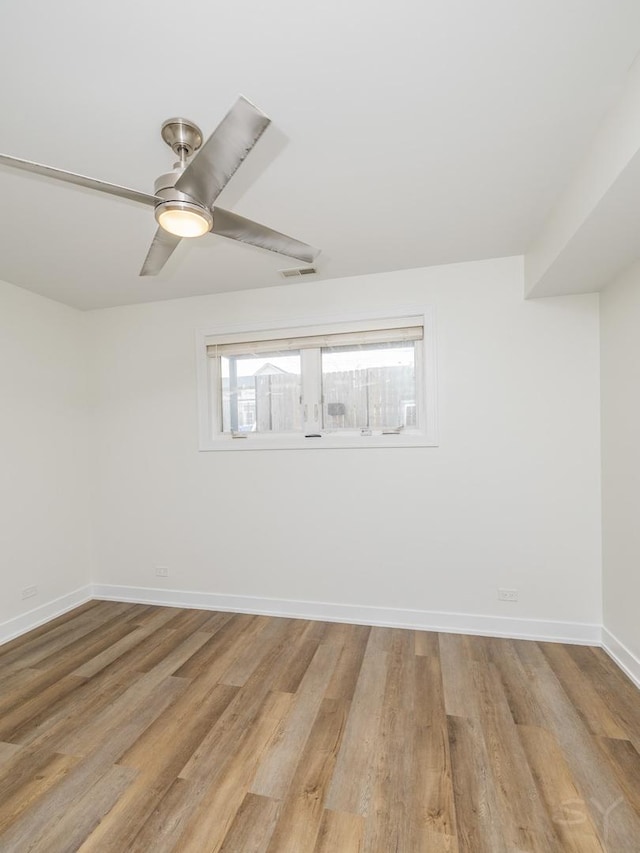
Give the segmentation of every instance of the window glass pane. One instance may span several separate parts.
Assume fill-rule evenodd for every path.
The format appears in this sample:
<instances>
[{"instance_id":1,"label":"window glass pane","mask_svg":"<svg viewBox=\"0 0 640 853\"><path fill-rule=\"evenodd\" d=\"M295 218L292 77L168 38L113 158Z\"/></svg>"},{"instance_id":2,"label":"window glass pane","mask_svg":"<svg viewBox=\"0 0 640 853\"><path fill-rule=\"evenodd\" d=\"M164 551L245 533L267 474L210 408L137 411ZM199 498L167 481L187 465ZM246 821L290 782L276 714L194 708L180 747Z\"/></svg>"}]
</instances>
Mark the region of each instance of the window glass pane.
<instances>
[{"instance_id":1,"label":"window glass pane","mask_svg":"<svg viewBox=\"0 0 640 853\"><path fill-rule=\"evenodd\" d=\"M395 343L323 348L321 352L322 372L324 429L378 429L417 426L415 366L415 346L413 342L399 342Z\"/></svg>"},{"instance_id":2,"label":"window glass pane","mask_svg":"<svg viewBox=\"0 0 640 853\"><path fill-rule=\"evenodd\" d=\"M301 393L301 361L299 352L274 352L257 355L225 356L220 357L222 393L222 418L223 432L261 432L259 433L298 431L302 429L300 397Z\"/></svg>"}]
</instances>

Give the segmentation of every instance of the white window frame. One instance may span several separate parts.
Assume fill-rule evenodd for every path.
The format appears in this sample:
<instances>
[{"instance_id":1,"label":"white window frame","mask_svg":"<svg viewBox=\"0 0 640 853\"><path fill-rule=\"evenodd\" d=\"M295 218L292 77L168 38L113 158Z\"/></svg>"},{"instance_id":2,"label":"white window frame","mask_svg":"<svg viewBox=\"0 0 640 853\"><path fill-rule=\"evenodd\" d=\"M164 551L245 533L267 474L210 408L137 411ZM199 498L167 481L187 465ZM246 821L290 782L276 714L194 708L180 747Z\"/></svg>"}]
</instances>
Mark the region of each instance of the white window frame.
<instances>
[{"instance_id":1,"label":"white window frame","mask_svg":"<svg viewBox=\"0 0 640 853\"><path fill-rule=\"evenodd\" d=\"M361 314L352 316L285 318L277 322L230 325L198 330L196 334L196 352L200 451L228 451L351 448L430 447L437 446L436 340L433 308L413 306L400 311ZM294 433L244 433L235 436L220 431L214 415L220 408L218 368L220 361L207 355L207 346L224 343L290 338L312 334L316 335L384 328L388 322L406 325L422 325L424 330L423 340L416 343L416 377L418 428L412 428L395 433L372 432L355 430L323 431L320 412L315 424L309 421L304 432ZM303 397L308 377L303 370ZM322 434L320 438L305 436L305 432Z\"/></svg>"}]
</instances>

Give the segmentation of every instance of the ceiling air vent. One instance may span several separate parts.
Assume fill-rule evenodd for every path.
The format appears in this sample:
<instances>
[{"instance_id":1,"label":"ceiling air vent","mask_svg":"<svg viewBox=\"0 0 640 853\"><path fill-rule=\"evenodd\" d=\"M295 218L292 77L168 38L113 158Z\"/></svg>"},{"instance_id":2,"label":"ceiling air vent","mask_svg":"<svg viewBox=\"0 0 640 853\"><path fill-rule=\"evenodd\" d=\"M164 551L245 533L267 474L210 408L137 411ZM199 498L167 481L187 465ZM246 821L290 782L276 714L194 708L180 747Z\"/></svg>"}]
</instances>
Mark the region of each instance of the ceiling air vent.
<instances>
[{"instance_id":1,"label":"ceiling air vent","mask_svg":"<svg viewBox=\"0 0 640 853\"><path fill-rule=\"evenodd\" d=\"M317 269L314 267L307 267L303 268L297 268L283 269L279 270L280 274L285 278L296 277L300 277L310 275L317 273Z\"/></svg>"}]
</instances>

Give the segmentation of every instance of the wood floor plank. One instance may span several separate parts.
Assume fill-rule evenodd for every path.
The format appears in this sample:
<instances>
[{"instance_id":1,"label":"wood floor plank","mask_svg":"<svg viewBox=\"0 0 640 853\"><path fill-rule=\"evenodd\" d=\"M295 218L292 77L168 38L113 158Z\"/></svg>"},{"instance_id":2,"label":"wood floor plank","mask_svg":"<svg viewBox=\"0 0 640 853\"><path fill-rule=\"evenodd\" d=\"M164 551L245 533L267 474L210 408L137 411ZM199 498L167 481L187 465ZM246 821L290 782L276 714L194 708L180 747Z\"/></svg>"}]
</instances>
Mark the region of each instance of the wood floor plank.
<instances>
[{"instance_id":1,"label":"wood floor plank","mask_svg":"<svg viewBox=\"0 0 640 853\"><path fill-rule=\"evenodd\" d=\"M450 753L447 718L445 712L441 668L436 646L436 654L428 656L415 656L415 723L412 748L413 758L411 796L411 808L415 830L419 839L430 838L430 843L435 844L434 836L444 835L450 837L456 836L456 825L453 786L453 778Z\"/></svg>"},{"instance_id":2,"label":"wood floor plank","mask_svg":"<svg viewBox=\"0 0 640 853\"><path fill-rule=\"evenodd\" d=\"M499 674L503 692L505 696L515 723L523 725L545 727L547 722L536 699L533 682L526 670L513 642L507 639L489 638L489 660Z\"/></svg>"},{"instance_id":3,"label":"wood floor plank","mask_svg":"<svg viewBox=\"0 0 640 853\"><path fill-rule=\"evenodd\" d=\"M86 840L87 845L104 853L117 853L127 850L143 824L149 819L153 811L174 783L180 771L237 693L237 688L216 683L213 687L207 682L189 685L165 713L158 717L118 760L118 764L136 771L134 778L123 795ZM164 748L165 743L171 743L171 751Z\"/></svg>"},{"instance_id":4,"label":"wood floor plank","mask_svg":"<svg viewBox=\"0 0 640 853\"><path fill-rule=\"evenodd\" d=\"M324 699L298 764L296 773L286 793L277 823L268 848L269 853L313 853L324 814L324 802L328 785L331 779L349 711L349 704L343 700Z\"/></svg>"},{"instance_id":5,"label":"wood floor plank","mask_svg":"<svg viewBox=\"0 0 640 853\"><path fill-rule=\"evenodd\" d=\"M227 760L237 746L238 738L244 735L254 719L262 712L265 702L269 701L273 684L292 659L295 649L295 640L298 639L304 628L301 624L289 623L289 630L286 634L277 636L270 646L269 651L240 693L230 704L218 723L212 729L181 772L181 777L207 780L213 772L220 769L221 761ZM286 694L290 702L293 694ZM279 699L279 708L284 700Z\"/></svg>"},{"instance_id":6,"label":"wood floor plank","mask_svg":"<svg viewBox=\"0 0 640 853\"><path fill-rule=\"evenodd\" d=\"M38 674L28 679L17 689L10 690L5 694L0 695L0 727L6 727L11 723L7 717L7 712L11 713L11 709L25 709L25 704L35 699L36 706L39 701L38 697L51 688L53 694L59 692L58 683L67 676L71 676L67 684L82 684L85 677L77 674L77 666L84 659L91 656L95 646L91 643L91 649L86 656L77 648L74 657L64 657L56 667L43 670L33 670ZM146 658L149 651L132 649L119 663L119 669L136 668L141 658ZM20 720L25 715L19 713ZM102 630L108 630L105 624Z\"/></svg>"},{"instance_id":7,"label":"wood floor plank","mask_svg":"<svg viewBox=\"0 0 640 853\"><path fill-rule=\"evenodd\" d=\"M46 714L48 708L62 698L67 698L84 684L84 679L69 675L55 681L21 704L15 707L9 712L4 714L0 723L0 740L5 740L11 742L20 742L21 736L38 726L42 713Z\"/></svg>"},{"instance_id":8,"label":"wood floor plank","mask_svg":"<svg viewBox=\"0 0 640 853\"><path fill-rule=\"evenodd\" d=\"M43 710L41 714L32 720L30 725L16 733L16 740L25 747L25 752L44 750L57 751L64 739L77 731L100 711L112 703L141 675L126 669L114 669L92 679L79 679L80 685L73 693L61 696L59 700Z\"/></svg>"},{"instance_id":9,"label":"wood floor plank","mask_svg":"<svg viewBox=\"0 0 640 853\"><path fill-rule=\"evenodd\" d=\"M219 849L220 853L266 853L277 820L281 805L278 801L248 793L245 797Z\"/></svg>"},{"instance_id":10,"label":"wood floor plank","mask_svg":"<svg viewBox=\"0 0 640 853\"><path fill-rule=\"evenodd\" d=\"M51 763L55 756L54 752L47 750L32 751L20 749L15 753L7 757L1 769L0 778L0 804L20 803L24 792L34 788L38 789L41 779L46 775L46 769ZM12 812L4 817L5 826L17 816Z\"/></svg>"},{"instance_id":11,"label":"wood floor plank","mask_svg":"<svg viewBox=\"0 0 640 853\"><path fill-rule=\"evenodd\" d=\"M206 776L199 775L196 783L191 787L189 797L180 806L188 808L191 819L182 827L182 831L167 838L171 846L164 847L153 841L153 849L163 853L175 848L195 853L212 853L218 851L231 827L248 791L249 784L268 744L290 709L293 695L286 693L270 693L242 738L235 741L235 748ZM142 841L148 845L152 838L142 834ZM134 845L133 850L146 848Z\"/></svg>"},{"instance_id":12,"label":"wood floor plank","mask_svg":"<svg viewBox=\"0 0 640 853\"><path fill-rule=\"evenodd\" d=\"M96 674L108 678L114 672L120 672L131 671L139 673L150 669L150 659L154 656L159 659L155 651L169 633L164 627L164 623L169 616L172 608L158 608L159 612L153 630L147 636L137 633L139 628L145 628L148 624L146 619L141 625L137 625L133 619L129 622L132 626L132 633L136 635L137 641L131 643L126 649L119 649L119 654L111 660L104 662ZM185 634L175 631L171 633L173 644L168 643L164 648L169 652L185 638ZM212 635L208 632L198 632L207 637ZM90 658L85 662L90 664ZM72 674L78 674L75 669Z\"/></svg>"},{"instance_id":13,"label":"wood floor plank","mask_svg":"<svg viewBox=\"0 0 640 853\"><path fill-rule=\"evenodd\" d=\"M144 851L151 838L157 850L171 850L176 843L187 844L186 840L179 840L184 833L192 832L196 836L188 841L197 851L198 833L204 833L207 845L212 838L222 842L221 831L226 832L242 802L255 772L257 761L290 707L292 694L272 693L271 686L291 661L296 641L304 630L304 624L294 620L282 620L288 632L276 638L265 657L241 691L228 706L181 771L179 777L163 798L134 841L132 849ZM195 825L191 827L187 821L190 814ZM216 824L215 816L225 818Z\"/></svg>"},{"instance_id":14,"label":"wood floor plank","mask_svg":"<svg viewBox=\"0 0 640 853\"><path fill-rule=\"evenodd\" d=\"M423 829L418 839L418 846L415 850L424 853L454 853L458 853L459 849L458 842L456 837L425 829Z\"/></svg>"},{"instance_id":15,"label":"wood floor plank","mask_svg":"<svg viewBox=\"0 0 640 853\"><path fill-rule=\"evenodd\" d=\"M359 853L362 849L364 830L364 817L348 813L343 813L327 809L325 810L314 853Z\"/></svg>"},{"instance_id":16,"label":"wood floor plank","mask_svg":"<svg viewBox=\"0 0 640 853\"><path fill-rule=\"evenodd\" d=\"M162 797L148 818L138 827L134 837L129 843L126 853L144 853L176 850L175 840L189 820L190 814L187 804L194 786L190 781L178 777ZM79 848L78 853L101 853L101 840L94 841L92 835Z\"/></svg>"},{"instance_id":17,"label":"wood floor plank","mask_svg":"<svg viewBox=\"0 0 640 853\"><path fill-rule=\"evenodd\" d=\"M588 677L578 666L565 647L559 644L540 643L539 646L553 671L562 683L563 689L587 727L592 734L610 738L627 739L627 733L616 720L610 710L609 705L595 688Z\"/></svg>"},{"instance_id":18,"label":"wood floor plank","mask_svg":"<svg viewBox=\"0 0 640 853\"><path fill-rule=\"evenodd\" d=\"M605 754L609 763L613 769L617 780L625 795L626 799L637 815L640 816L640 755L631 742L624 740L599 737L597 741Z\"/></svg>"},{"instance_id":19,"label":"wood floor plank","mask_svg":"<svg viewBox=\"0 0 640 853\"><path fill-rule=\"evenodd\" d=\"M585 806L559 744L554 736L544 728L529 726L518 726L518 734L527 758L527 762L531 770L551 821L560 842L560 849L569 853L601 853L603 849L589 811Z\"/></svg>"},{"instance_id":20,"label":"wood floor plank","mask_svg":"<svg viewBox=\"0 0 640 853\"><path fill-rule=\"evenodd\" d=\"M260 629L261 623L258 617L248 614L239 614L234 616L215 631L206 643L183 664L176 672L177 676L187 678L195 678L206 670L210 679L220 680L226 671L251 643L256 633ZM282 630L278 624L275 631Z\"/></svg>"},{"instance_id":21,"label":"wood floor plank","mask_svg":"<svg viewBox=\"0 0 640 853\"><path fill-rule=\"evenodd\" d=\"M363 659L346 728L331 785L327 795L326 807L333 811L364 815L368 813L375 783L374 768L377 752L378 733L381 721L388 662L388 653L378 649L377 632L371 631Z\"/></svg>"},{"instance_id":22,"label":"wood floor plank","mask_svg":"<svg viewBox=\"0 0 640 853\"><path fill-rule=\"evenodd\" d=\"M159 684L167 681L180 666L209 639L209 635L197 632L168 653L156 666L141 676L108 707L91 719L89 723L66 739L59 747L60 751L72 754L81 755L90 753L96 742L100 742L107 732L119 726L122 719L127 717L131 707L140 706L148 696L155 692ZM184 689L187 680L174 677L172 681L182 683Z\"/></svg>"},{"instance_id":23,"label":"wood floor plank","mask_svg":"<svg viewBox=\"0 0 640 853\"><path fill-rule=\"evenodd\" d=\"M126 634L103 650L94 654L71 673L74 675L87 678L92 677L119 658L123 654L137 646L166 624L171 619L171 613L162 609L144 620L144 624L140 625L137 620Z\"/></svg>"},{"instance_id":24,"label":"wood floor plank","mask_svg":"<svg viewBox=\"0 0 640 853\"><path fill-rule=\"evenodd\" d=\"M254 618L247 628L242 632L242 641L235 644L233 652L233 657L225 671L221 674L220 679L223 683L233 686L242 687L251 676L269 649L269 641L278 636L283 629L279 623L264 616L259 616Z\"/></svg>"},{"instance_id":25,"label":"wood floor plank","mask_svg":"<svg viewBox=\"0 0 640 853\"><path fill-rule=\"evenodd\" d=\"M73 772L39 798L33 807L24 813L4 832L0 834L0 850L28 850L40 842L44 844L55 830L55 826L71 806L105 775L119 756L173 700L184 687L184 682L179 679L166 678L150 693L145 696L144 702L131 704L120 726L112 726L105 734L91 754L76 764Z\"/></svg>"},{"instance_id":26,"label":"wood floor plank","mask_svg":"<svg viewBox=\"0 0 640 853\"><path fill-rule=\"evenodd\" d=\"M391 629L375 626L370 629L369 636L368 647L375 651L382 652L386 652L389 650L392 640Z\"/></svg>"},{"instance_id":27,"label":"wood floor plank","mask_svg":"<svg viewBox=\"0 0 640 853\"><path fill-rule=\"evenodd\" d=\"M0 648L0 851L10 853L221 853L558 853L640 853L640 693L602 650L584 647L146 605L103 601L82 607Z\"/></svg>"},{"instance_id":28,"label":"wood floor plank","mask_svg":"<svg viewBox=\"0 0 640 853\"><path fill-rule=\"evenodd\" d=\"M474 673L479 718L487 751L488 766L503 835L506 840L508 849L526 850L535 853L545 853L558 849L558 840L537 787L508 705L500 677L493 665L476 664Z\"/></svg>"},{"instance_id":29,"label":"wood floor plank","mask_svg":"<svg viewBox=\"0 0 640 853\"><path fill-rule=\"evenodd\" d=\"M633 741L638 751L640 751L640 704L638 700L638 689L625 674L616 665L603 649L573 645L567 645L566 650L583 673L589 677L590 683L607 705L610 712L627 735L628 739ZM610 700L615 696L615 702Z\"/></svg>"},{"instance_id":30,"label":"wood floor plank","mask_svg":"<svg viewBox=\"0 0 640 853\"><path fill-rule=\"evenodd\" d=\"M472 718L449 716L448 721L452 768L458 844L460 853L505 853L509 850L502 830L496 797L491 778L487 772L489 761L480 723Z\"/></svg>"},{"instance_id":31,"label":"wood floor plank","mask_svg":"<svg viewBox=\"0 0 640 853\"><path fill-rule=\"evenodd\" d=\"M156 632L154 636L155 642L151 644L141 644L142 655L136 660L136 670L147 673L166 665L167 660L174 652L177 646L182 644L193 645L193 650L183 658L185 663L203 645L211 639L212 633L199 631L191 632L188 627L171 629L164 627Z\"/></svg>"},{"instance_id":32,"label":"wood floor plank","mask_svg":"<svg viewBox=\"0 0 640 853\"><path fill-rule=\"evenodd\" d=\"M36 640L44 635L49 635L60 626L66 623L77 621L86 616L95 621L101 621L93 614L100 613L102 602L94 600L79 606L29 631L3 643L0 647L0 666L7 666L10 659L7 654L19 648L25 649Z\"/></svg>"},{"instance_id":33,"label":"wood floor plank","mask_svg":"<svg viewBox=\"0 0 640 853\"><path fill-rule=\"evenodd\" d=\"M204 626L211 623L211 615L210 611L195 609L178 609L174 616L164 625L167 629L183 631L186 633L192 633L197 631L208 632L208 629Z\"/></svg>"},{"instance_id":34,"label":"wood floor plank","mask_svg":"<svg viewBox=\"0 0 640 853\"><path fill-rule=\"evenodd\" d=\"M386 678L375 761L373 767L374 780L372 798L367 810L363 850L370 853L380 850L403 850L409 852L415 850L416 824L413 813L413 772L415 756L412 750L404 748L406 739L411 739L416 720L415 640L412 632L404 630L391 630L388 648Z\"/></svg>"},{"instance_id":35,"label":"wood floor plank","mask_svg":"<svg viewBox=\"0 0 640 853\"><path fill-rule=\"evenodd\" d=\"M447 715L461 718L475 716L476 712L474 699L472 666L473 660L466 637L458 634L440 634L439 638L440 658L442 666L445 710Z\"/></svg>"},{"instance_id":36,"label":"wood floor plank","mask_svg":"<svg viewBox=\"0 0 640 853\"><path fill-rule=\"evenodd\" d=\"M136 619L141 610L145 609L144 605L140 605L132 602L122 602L103 600L99 600L96 607L91 609L86 615L94 621L106 623L114 619Z\"/></svg>"},{"instance_id":37,"label":"wood floor plank","mask_svg":"<svg viewBox=\"0 0 640 853\"><path fill-rule=\"evenodd\" d=\"M2 833L43 795L63 779L79 761L79 757L56 754L51 754L39 767L37 772L23 778L25 783L15 786L11 794L3 797L0 806L0 833Z\"/></svg>"},{"instance_id":38,"label":"wood floor plank","mask_svg":"<svg viewBox=\"0 0 640 853\"><path fill-rule=\"evenodd\" d=\"M10 644L11 648L0 646L0 667L10 667L18 663L21 669L32 666L42 658L63 648L77 638L90 633L100 627L100 623L96 622L88 616L82 614L75 619L69 619L48 631L44 631L34 637L27 634Z\"/></svg>"},{"instance_id":39,"label":"wood floor plank","mask_svg":"<svg viewBox=\"0 0 640 853\"><path fill-rule=\"evenodd\" d=\"M209 611L209 617L202 625L200 630L207 632L216 633L228 622L237 616L233 612L217 611Z\"/></svg>"},{"instance_id":40,"label":"wood floor plank","mask_svg":"<svg viewBox=\"0 0 640 853\"><path fill-rule=\"evenodd\" d=\"M3 668L0 664L0 713L13 706L21 701L21 696L29 694L29 683L35 679L42 676L41 670L33 668Z\"/></svg>"},{"instance_id":41,"label":"wood floor plank","mask_svg":"<svg viewBox=\"0 0 640 853\"><path fill-rule=\"evenodd\" d=\"M436 657L440 657L440 650L438 633L433 631L422 631L416 630L414 633L414 648L415 654L419 656Z\"/></svg>"},{"instance_id":42,"label":"wood floor plank","mask_svg":"<svg viewBox=\"0 0 640 853\"><path fill-rule=\"evenodd\" d=\"M238 688L216 682L213 686L206 680L200 679L187 684L182 693L166 712L151 725L119 759L119 764L134 768L144 775L157 773L169 758L177 776L202 741L238 693ZM163 744L171 742L172 748L169 754L163 753Z\"/></svg>"},{"instance_id":43,"label":"wood floor plank","mask_svg":"<svg viewBox=\"0 0 640 853\"><path fill-rule=\"evenodd\" d=\"M32 669L24 670L26 677L10 680L14 683L6 685L0 694L0 726L7 728L7 716L11 714L45 690L54 685L59 680L67 675L67 671L43 671ZM11 675L20 675L14 671Z\"/></svg>"},{"instance_id":44,"label":"wood floor plank","mask_svg":"<svg viewBox=\"0 0 640 853\"><path fill-rule=\"evenodd\" d=\"M78 640L103 630L106 624L123 624L122 613L117 613L107 619L96 620L91 611L80 615L76 618L71 618L32 639L26 634L22 639L22 643L7 651L4 647L0 647L0 666L10 666L18 660L21 668L32 666L36 667L42 659L61 652L68 646Z\"/></svg>"},{"instance_id":45,"label":"wood floor plank","mask_svg":"<svg viewBox=\"0 0 640 853\"><path fill-rule=\"evenodd\" d=\"M337 645L341 651L333 674L325 694L326 698L352 700L371 630L368 626L350 625L343 624L336 626L328 626L325 642ZM341 629L339 633L331 630L337 626Z\"/></svg>"},{"instance_id":46,"label":"wood floor plank","mask_svg":"<svg viewBox=\"0 0 640 853\"><path fill-rule=\"evenodd\" d=\"M46 648L46 654L32 664L36 669L48 669L54 667L58 670L64 669L70 672L76 667L92 657L108 648L115 642L129 634L135 628L129 621L118 618L96 626L89 632L78 637L67 643L64 648L51 651Z\"/></svg>"},{"instance_id":47,"label":"wood floor plank","mask_svg":"<svg viewBox=\"0 0 640 853\"><path fill-rule=\"evenodd\" d=\"M283 671L277 681L272 688L280 692L296 693L305 674L319 647L319 643L317 639L307 637L305 632L300 638L295 656L290 667ZM311 623L316 625L320 623Z\"/></svg>"},{"instance_id":48,"label":"wood floor plank","mask_svg":"<svg viewBox=\"0 0 640 853\"><path fill-rule=\"evenodd\" d=\"M589 810L604 848L611 847L612 851L633 850L640 836L640 819L629 804L610 764L603 759L602 752L592 738L586 727L539 648L534 644L535 648L527 650L528 667L536 683L539 701L549 722L550 731L555 735L573 775L585 806Z\"/></svg>"},{"instance_id":49,"label":"wood floor plank","mask_svg":"<svg viewBox=\"0 0 640 853\"><path fill-rule=\"evenodd\" d=\"M320 645L317 650L293 699L290 711L276 739L270 745L261 762L250 789L253 793L281 800L286 794L321 705L322 700L336 664L338 653L333 645Z\"/></svg>"},{"instance_id":50,"label":"wood floor plank","mask_svg":"<svg viewBox=\"0 0 640 853\"><path fill-rule=\"evenodd\" d=\"M134 772L127 768L112 765L97 782L73 801L58 818L54 826L49 828L44 838L40 838L30 849L30 853L66 853L77 850L90 832L119 799L126 790L134 777Z\"/></svg>"},{"instance_id":51,"label":"wood floor plank","mask_svg":"<svg viewBox=\"0 0 640 853\"><path fill-rule=\"evenodd\" d=\"M21 745L10 743L4 742L0 742L0 766L6 761L15 756L21 749Z\"/></svg>"}]
</instances>

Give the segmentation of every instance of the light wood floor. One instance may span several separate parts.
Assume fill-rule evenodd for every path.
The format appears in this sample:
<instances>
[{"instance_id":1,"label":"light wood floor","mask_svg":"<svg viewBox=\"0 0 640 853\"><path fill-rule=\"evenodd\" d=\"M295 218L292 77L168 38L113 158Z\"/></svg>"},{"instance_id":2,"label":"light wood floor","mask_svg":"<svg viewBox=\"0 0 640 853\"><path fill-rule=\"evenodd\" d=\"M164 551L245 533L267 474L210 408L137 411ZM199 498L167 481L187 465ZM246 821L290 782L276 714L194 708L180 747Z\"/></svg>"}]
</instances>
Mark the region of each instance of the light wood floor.
<instances>
[{"instance_id":1,"label":"light wood floor","mask_svg":"<svg viewBox=\"0 0 640 853\"><path fill-rule=\"evenodd\" d=\"M498 853L510 851L640 852L640 694L600 649L112 603L93 602L0 648L0 851L112 853L178 851L238 853L375 853Z\"/></svg>"}]
</instances>

